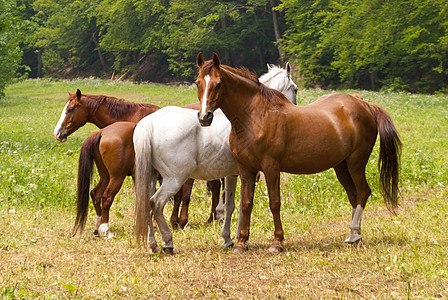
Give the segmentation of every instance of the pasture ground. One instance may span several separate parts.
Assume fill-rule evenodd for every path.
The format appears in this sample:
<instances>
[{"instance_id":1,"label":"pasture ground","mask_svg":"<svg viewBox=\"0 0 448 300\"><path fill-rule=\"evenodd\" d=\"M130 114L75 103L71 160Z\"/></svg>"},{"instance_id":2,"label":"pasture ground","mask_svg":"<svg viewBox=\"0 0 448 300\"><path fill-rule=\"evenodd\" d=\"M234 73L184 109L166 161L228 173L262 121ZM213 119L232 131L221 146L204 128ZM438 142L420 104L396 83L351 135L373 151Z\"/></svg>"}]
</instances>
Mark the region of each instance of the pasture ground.
<instances>
[{"instance_id":1,"label":"pasture ground","mask_svg":"<svg viewBox=\"0 0 448 300\"><path fill-rule=\"evenodd\" d=\"M363 242L355 246L344 245L343 241L348 236L351 210L345 195L332 170L309 176L282 174L282 219L285 232L285 252L273 256L267 251L273 232L273 225L263 182L257 184L248 253L236 254L221 248L220 224L204 224L211 208L203 182L195 182L190 209L190 222L186 229L174 231L175 255L150 254L147 249L137 247L133 234L134 198L132 181L127 178L111 209L111 230L116 234L112 240L93 237L94 214L91 206L85 233L81 236L71 237L75 211L77 159L81 143L96 127L87 125L71 136L65 144L59 144L51 134L67 97L66 90L75 91L78 87L85 93L110 95L135 101L149 101L161 106L182 105L196 101L195 89L189 86L167 87L145 84L117 83L92 79L74 81L28 80L8 87L5 99L0 100L0 289L3 299L71 299L200 298L247 299L360 298L375 299L428 299L448 298L448 239L447 168L448 99L446 95L414 95L403 93L357 91L368 101L378 103L391 113L403 141L403 148L400 209L397 216L390 215L379 196L376 164L378 152L377 145L369 163L367 174L373 193L363 216ZM327 91L303 91L298 94L300 104L307 104ZM235 212L232 227L235 233L237 216ZM164 214L168 217L172 206L168 204Z\"/></svg>"}]
</instances>

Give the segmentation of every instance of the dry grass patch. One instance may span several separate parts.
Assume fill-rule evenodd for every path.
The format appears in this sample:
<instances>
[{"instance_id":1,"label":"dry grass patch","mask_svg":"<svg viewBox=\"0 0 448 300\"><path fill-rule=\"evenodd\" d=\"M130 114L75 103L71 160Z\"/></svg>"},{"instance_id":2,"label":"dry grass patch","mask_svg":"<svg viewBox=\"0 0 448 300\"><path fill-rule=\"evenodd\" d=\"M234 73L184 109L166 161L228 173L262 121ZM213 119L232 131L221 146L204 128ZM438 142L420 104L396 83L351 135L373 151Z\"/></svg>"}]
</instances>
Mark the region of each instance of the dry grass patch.
<instances>
[{"instance_id":1,"label":"dry grass patch","mask_svg":"<svg viewBox=\"0 0 448 300\"><path fill-rule=\"evenodd\" d=\"M175 255L155 255L135 246L133 235L133 197L125 193L113 209L121 213L112 216L111 224L115 234L115 239L99 239L90 234L94 218L90 215L87 231L80 237L71 238L70 231L74 217L73 213L54 209L2 209L0 220L0 284L3 288L3 293L26 298L213 298L252 298L256 299L329 298L438 298L448 297L447 239L446 234L447 225L445 189L422 195L407 195L398 217L391 216L381 204L367 208L363 224L364 242L354 247L342 244L348 232L348 215L330 219L323 217L314 219L312 229L298 229L296 234L286 236L286 251L279 255L272 255L267 252L270 232L259 233L259 228L254 224L249 253L235 254L219 248L220 241L219 224L203 225L208 209L208 202L200 201L196 196L192 202L191 224L187 229L174 233ZM268 214L265 221L271 222Z\"/></svg>"}]
</instances>

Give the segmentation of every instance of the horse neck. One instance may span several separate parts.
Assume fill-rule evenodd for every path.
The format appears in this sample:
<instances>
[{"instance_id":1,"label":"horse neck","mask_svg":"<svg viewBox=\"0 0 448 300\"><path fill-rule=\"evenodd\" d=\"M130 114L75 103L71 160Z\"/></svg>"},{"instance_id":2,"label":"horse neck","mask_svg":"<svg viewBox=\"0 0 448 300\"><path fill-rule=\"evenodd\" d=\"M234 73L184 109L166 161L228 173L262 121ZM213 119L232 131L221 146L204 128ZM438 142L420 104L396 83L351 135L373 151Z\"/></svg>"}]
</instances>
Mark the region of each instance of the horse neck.
<instances>
[{"instance_id":1,"label":"horse neck","mask_svg":"<svg viewBox=\"0 0 448 300\"><path fill-rule=\"evenodd\" d=\"M140 103L128 102L124 101L119 103L124 107L132 106L134 108L121 114L119 113L114 114L109 111L110 107L106 103L107 99L100 104L96 110L90 109L89 112L88 122L95 124L98 128L103 128L118 121L124 121L137 123L145 116L150 114L158 109L158 107L148 103Z\"/></svg>"},{"instance_id":2,"label":"horse neck","mask_svg":"<svg viewBox=\"0 0 448 300\"><path fill-rule=\"evenodd\" d=\"M259 86L255 83L248 79L225 73L221 77L227 82L222 86L227 87L222 95L223 101L221 105L221 109L231 123L235 125L237 120L241 125L248 122L252 122L252 116L259 108L258 102L261 96Z\"/></svg>"},{"instance_id":3,"label":"horse neck","mask_svg":"<svg viewBox=\"0 0 448 300\"><path fill-rule=\"evenodd\" d=\"M95 125L100 129L108 126L116 122L121 120L113 118L107 108L104 102L99 105L99 106L95 111L89 110L89 114L87 122L93 123Z\"/></svg>"}]
</instances>

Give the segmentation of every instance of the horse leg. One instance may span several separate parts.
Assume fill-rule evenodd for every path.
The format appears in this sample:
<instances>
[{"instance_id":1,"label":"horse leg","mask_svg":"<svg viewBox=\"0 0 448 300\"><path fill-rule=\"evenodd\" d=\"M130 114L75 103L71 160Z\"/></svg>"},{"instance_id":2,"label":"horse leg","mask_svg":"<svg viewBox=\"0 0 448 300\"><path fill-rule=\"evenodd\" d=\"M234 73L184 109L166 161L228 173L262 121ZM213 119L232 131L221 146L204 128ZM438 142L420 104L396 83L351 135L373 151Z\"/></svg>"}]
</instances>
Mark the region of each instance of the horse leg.
<instances>
[{"instance_id":1,"label":"horse leg","mask_svg":"<svg viewBox=\"0 0 448 300\"><path fill-rule=\"evenodd\" d=\"M222 192L219 198L219 201L216 207L216 220L220 221L225 219L225 201L226 197L225 186L225 179L223 178L221 179L222 185Z\"/></svg>"},{"instance_id":2,"label":"horse leg","mask_svg":"<svg viewBox=\"0 0 448 300\"><path fill-rule=\"evenodd\" d=\"M179 218L179 225L182 229L187 225L188 221L188 212L191 194L194 181L194 179L190 178L183 184L183 185L180 191L182 192L181 196L183 197L181 199L182 203L181 210Z\"/></svg>"},{"instance_id":3,"label":"horse leg","mask_svg":"<svg viewBox=\"0 0 448 300\"><path fill-rule=\"evenodd\" d=\"M212 195L212 200L211 213L206 223L210 223L214 220L218 220L216 208L218 204L220 198L221 182L220 180L218 180L208 181Z\"/></svg>"},{"instance_id":4,"label":"horse leg","mask_svg":"<svg viewBox=\"0 0 448 300\"><path fill-rule=\"evenodd\" d=\"M171 226L173 229L178 227L179 223L179 211L180 205L182 201L182 189L178 191L174 197L173 206L173 210L170 219Z\"/></svg>"},{"instance_id":5,"label":"horse leg","mask_svg":"<svg viewBox=\"0 0 448 300\"><path fill-rule=\"evenodd\" d=\"M96 163L99 175L99 181L95 188L91 190L90 195L95 209L96 215L96 220L95 224L94 235L99 235L99 227L101 223L102 209L101 204L102 200L102 196L105 190L109 184L110 179L109 174L102 161L102 160L95 159L95 163Z\"/></svg>"},{"instance_id":6,"label":"horse leg","mask_svg":"<svg viewBox=\"0 0 448 300\"><path fill-rule=\"evenodd\" d=\"M279 163L273 162L268 165L269 166L264 168L263 172L265 175L265 181L266 181L269 198L269 204L271 212L273 216L274 224L274 238L273 242L269 248L270 253L278 253L283 251L283 246L284 234L281 221L280 214L281 201L280 196L280 172L278 164Z\"/></svg>"},{"instance_id":7,"label":"horse leg","mask_svg":"<svg viewBox=\"0 0 448 300\"><path fill-rule=\"evenodd\" d=\"M234 246L233 251L236 252L241 252L247 250L246 245L247 240L248 242L250 227L250 217L253 205L253 201L255 185L255 177L256 173L246 169L243 165L239 165L239 171L241 178L241 209L242 213L241 220L241 228L238 241Z\"/></svg>"},{"instance_id":8,"label":"horse leg","mask_svg":"<svg viewBox=\"0 0 448 300\"><path fill-rule=\"evenodd\" d=\"M112 239L113 235L109 228L109 212L115 196L120 189L126 176L122 176L124 177L111 178L109 184L104 192L102 196L103 201L102 202L102 212L100 225L98 231L100 236L103 236Z\"/></svg>"},{"instance_id":9,"label":"horse leg","mask_svg":"<svg viewBox=\"0 0 448 300\"><path fill-rule=\"evenodd\" d=\"M226 206L225 211L225 217L222 229L222 236L224 240L222 247L232 247L234 244L231 238L230 228L231 224L232 215L235 208L235 193L237 180L237 176L230 176L225 178L225 190L226 198L225 202Z\"/></svg>"},{"instance_id":10,"label":"horse leg","mask_svg":"<svg viewBox=\"0 0 448 300\"><path fill-rule=\"evenodd\" d=\"M155 194L150 198L150 206L155 218L160 232L162 237L164 250L169 253L173 253L173 248L172 233L165 219L163 214L163 210L170 197L176 194L181 187L183 182L188 178L183 179L175 178L164 178L162 184Z\"/></svg>"},{"instance_id":11,"label":"horse leg","mask_svg":"<svg viewBox=\"0 0 448 300\"><path fill-rule=\"evenodd\" d=\"M352 221L350 225L350 236L344 242L351 244L356 243L362 240L361 231L361 224L362 214L366 204L367 200L371 193L371 191L366 179L365 174L365 167L366 163L362 163L358 161L357 163L351 164L347 161L347 168L351 178L355 187L356 192L354 193L356 201L351 200L352 208ZM350 194L348 193L350 200Z\"/></svg>"}]
</instances>

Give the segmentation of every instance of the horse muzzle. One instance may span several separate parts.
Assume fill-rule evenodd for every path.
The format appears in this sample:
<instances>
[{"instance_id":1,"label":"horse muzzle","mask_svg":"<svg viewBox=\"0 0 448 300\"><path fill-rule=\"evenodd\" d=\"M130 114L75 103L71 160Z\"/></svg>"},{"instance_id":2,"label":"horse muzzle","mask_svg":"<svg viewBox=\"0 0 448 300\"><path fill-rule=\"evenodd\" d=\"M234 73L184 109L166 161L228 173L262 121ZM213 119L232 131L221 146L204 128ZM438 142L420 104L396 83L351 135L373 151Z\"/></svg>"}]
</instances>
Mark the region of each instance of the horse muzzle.
<instances>
[{"instance_id":1,"label":"horse muzzle","mask_svg":"<svg viewBox=\"0 0 448 300\"><path fill-rule=\"evenodd\" d=\"M210 112L210 111L203 115L202 116L201 112L198 112L198 119L201 126L205 127L210 126L213 120L213 112Z\"/></svg>"},{"instance_id":2,"label":"horse muzzle","mask_svg":"<svg viewBox=\"0 0 448 300\"><path fill-rule=\"evenodd\" d=\"M67 141L67 133L64 131L57 131L59 132L55 133L55 138L62 143L66 141Z\"/></svg>"}]
</instances>

